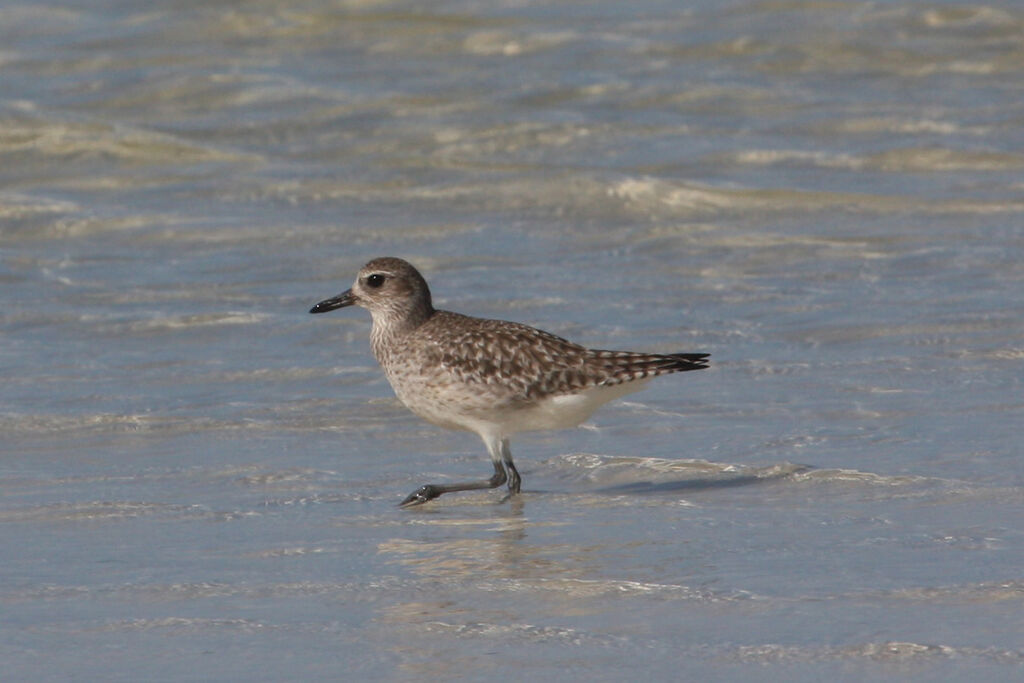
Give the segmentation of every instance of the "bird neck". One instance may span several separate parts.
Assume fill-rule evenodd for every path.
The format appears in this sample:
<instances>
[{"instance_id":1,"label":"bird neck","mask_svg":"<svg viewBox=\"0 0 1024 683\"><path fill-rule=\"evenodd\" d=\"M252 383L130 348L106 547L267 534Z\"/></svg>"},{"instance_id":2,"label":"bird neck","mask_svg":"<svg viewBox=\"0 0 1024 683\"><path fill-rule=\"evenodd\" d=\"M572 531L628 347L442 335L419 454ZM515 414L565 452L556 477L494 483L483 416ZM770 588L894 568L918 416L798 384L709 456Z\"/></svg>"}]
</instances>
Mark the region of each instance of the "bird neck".
<instances>
[{"instance_id":1,"label":"bird neck","mask_svg":"<svg viewBox=\"0 0 1024 683\"><path fill-rule=\"evenodd\" d=\"M432 306L428 306L400 312L389 311L385 314L373 315L373 324L371 334L371 345L375 356L380 360L388 354L388 350L405 337L413 332L428 320L435 312Z\"/></svg>"}]
</instances>

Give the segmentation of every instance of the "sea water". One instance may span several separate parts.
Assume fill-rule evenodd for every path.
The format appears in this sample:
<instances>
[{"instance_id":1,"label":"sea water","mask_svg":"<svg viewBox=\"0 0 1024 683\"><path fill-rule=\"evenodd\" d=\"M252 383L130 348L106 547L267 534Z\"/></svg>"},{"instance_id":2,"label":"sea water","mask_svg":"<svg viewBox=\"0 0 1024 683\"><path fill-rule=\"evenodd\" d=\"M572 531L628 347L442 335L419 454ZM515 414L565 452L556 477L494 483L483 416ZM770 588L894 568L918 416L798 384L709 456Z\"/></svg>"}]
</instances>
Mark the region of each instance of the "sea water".
<instances>
[{"instance_id":1,"label":"sea water","mask_svg":"<svg viewBox=\"0 0 1024 683\"><path fill-rule=\"evenodd\" d=\"M116 0L0 4L0 651L5 680L632 680L1019 680L1024 673L1024 470L1021 466L1024 364L1024 15L1016 2L468 2L344 1L159 3ZM517 436L511 443L525 491L507 503L497 491L453 494L409 511L395 506L418 485L487 477L492 469L479 439L427 425L399 405L368 350L369 316L359 308L310 317L308 307L347 288L363 262L380 255L403 256L423 270L439 308L525 322L596 348L711 353L711 370L660 378L574 430Z\"/></svg>"}]
</instances>

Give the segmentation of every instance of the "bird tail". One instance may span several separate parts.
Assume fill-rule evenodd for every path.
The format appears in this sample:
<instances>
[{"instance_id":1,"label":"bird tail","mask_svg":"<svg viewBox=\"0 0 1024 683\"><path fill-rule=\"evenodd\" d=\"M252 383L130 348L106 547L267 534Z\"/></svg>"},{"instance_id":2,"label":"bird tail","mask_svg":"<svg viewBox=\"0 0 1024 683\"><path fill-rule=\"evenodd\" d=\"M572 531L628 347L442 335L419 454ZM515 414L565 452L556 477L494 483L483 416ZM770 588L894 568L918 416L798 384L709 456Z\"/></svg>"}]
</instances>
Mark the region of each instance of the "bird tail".
<instances>
[{"instance_id":1,"label":"bird tail","mask_svg":"<svg viewBox=\"0 0 1024 683\"><path fill-rule=\"evenodd\" d=\"M673 360L671 364L671 370L680 372L685 371L707 369L709 365L708 357L711 355L707 353L677 353L675 354L666 354L664 358Z\"/></svg>"},{"instance_id":2,"label":"bird tail","mask_svg":"<svg viewBox=\"0 0 1024 683\"><path fill-rule=\"evenodd\" d=\"M707 357L711 354L701 353L653 354L616 351L595 351L594 356L598 367L608 375L603 383L611 385L623 382L677 372L681 372L704 369L708 367Z\"/></svg>"}]
</instances>

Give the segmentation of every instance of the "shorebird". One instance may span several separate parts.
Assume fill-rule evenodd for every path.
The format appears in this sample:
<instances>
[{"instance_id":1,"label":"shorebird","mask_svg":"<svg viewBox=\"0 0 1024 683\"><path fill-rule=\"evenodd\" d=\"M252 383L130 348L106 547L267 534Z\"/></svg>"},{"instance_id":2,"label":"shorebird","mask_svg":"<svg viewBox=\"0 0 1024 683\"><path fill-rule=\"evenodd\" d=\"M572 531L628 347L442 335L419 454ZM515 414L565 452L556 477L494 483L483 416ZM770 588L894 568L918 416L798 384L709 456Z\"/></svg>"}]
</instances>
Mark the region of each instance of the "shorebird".
<instances>
[{"instance_id":1,"label":"shorebird","mask_svg":"<svg viewBox=\"0 0 1024 683\"><path fill-rule=\"evenodd\" d=\"M400 258L375 258L361 268L351 289L316 304L309 312L318 314L353 305L367 309L372 317L371 348L400 401L419 417L442 427L473 432L481 437L493 462L494 473L489 479L459 483L423 485L399 503L403 508L418 505L449 492L495 488L508 483L509 496L519 494L522 480L514 464L509 445L510 436L519 432L574 427L585 421L601 404L641 389L649 379L660 375L708 368L707 353L660 354L589 349L547 332L519 323L473 317L433 308L428 285L416 268Z\"/></svg>"}]
</instances>

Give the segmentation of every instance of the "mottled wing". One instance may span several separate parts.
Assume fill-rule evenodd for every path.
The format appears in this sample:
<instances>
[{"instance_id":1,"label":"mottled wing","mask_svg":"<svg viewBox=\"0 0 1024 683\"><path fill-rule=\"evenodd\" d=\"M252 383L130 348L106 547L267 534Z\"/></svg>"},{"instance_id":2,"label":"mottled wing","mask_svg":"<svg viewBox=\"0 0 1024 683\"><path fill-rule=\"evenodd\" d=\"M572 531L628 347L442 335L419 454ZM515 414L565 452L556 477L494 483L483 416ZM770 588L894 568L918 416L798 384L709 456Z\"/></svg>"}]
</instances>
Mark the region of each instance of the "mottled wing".
<instances>
[{"instance_id":1,"label":"mottled wing","mask_svg":"<svg viewBox=\"0 0 1024 683\"><path fill-rule=\"evenodd\" d=\"M431 360L438 363L460 383L486 385L491 393L503 394L510 402L530 401L548 394L572 392L587 385L586 370L587 349L555 335L520 324L502 321L481 319L440 311L419 332L432 341Z\"/></svg>"},{"instance_id":2,"label":"mottled wing","mask_svg":"<svg viewBox=\"0 0 1024 683\"><path fill-rule=\"evenodd\" d=\"M545 396L572 393L591 387L616 385L625 382L675 372L706 368L707 354L680 354L664 355L611 351L591 350L547 332L516 323L474 318L440 310L420 332L432 342L431 360L438 363L459 382L469 385L476 384L489 386L489 391L503 394L509 402L529 402Z\"/></svg>"}]
</instances>

